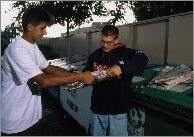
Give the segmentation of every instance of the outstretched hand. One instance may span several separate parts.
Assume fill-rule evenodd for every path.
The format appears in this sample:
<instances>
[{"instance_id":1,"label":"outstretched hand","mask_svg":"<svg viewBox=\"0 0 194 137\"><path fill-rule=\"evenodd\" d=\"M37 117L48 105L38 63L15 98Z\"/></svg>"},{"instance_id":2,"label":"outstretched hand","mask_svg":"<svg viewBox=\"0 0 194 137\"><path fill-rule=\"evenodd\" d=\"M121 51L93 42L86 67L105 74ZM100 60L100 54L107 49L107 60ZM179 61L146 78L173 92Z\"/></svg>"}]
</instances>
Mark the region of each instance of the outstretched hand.
<instances>
[{"instance_id":1,"label":"outstretched hand","mask_svg":"<svg viewBox=\"0 0 194 137\"><path fill-rule=\"evenodd\" d=\"M87 72L83 72L82 75L83 75L82 82L84 82L84 83L89 85L94 81L96 80L95 76L92 75L90 71L85 71Z\"/></svg>"}]
</instances>

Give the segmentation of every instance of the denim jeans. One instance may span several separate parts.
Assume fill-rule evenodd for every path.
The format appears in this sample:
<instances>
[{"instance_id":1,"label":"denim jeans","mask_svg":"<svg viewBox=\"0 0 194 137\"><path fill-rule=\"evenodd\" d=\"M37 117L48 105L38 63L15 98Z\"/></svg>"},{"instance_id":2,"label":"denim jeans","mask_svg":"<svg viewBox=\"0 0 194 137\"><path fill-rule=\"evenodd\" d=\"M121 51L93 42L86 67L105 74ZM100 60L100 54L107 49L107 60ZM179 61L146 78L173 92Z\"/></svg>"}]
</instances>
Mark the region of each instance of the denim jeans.
<instances>
[{"instance_id":1,"label":"denim jeans","mask_svg":"<svg viewBox=\"0 0 194 137\"><path fill-rule=\"evenodd\" d=\"M127 127L127 113L114 115L101 115L93 113L92 112L91 127L92 136L128 136Z\"/></svg>"}]
</instances>

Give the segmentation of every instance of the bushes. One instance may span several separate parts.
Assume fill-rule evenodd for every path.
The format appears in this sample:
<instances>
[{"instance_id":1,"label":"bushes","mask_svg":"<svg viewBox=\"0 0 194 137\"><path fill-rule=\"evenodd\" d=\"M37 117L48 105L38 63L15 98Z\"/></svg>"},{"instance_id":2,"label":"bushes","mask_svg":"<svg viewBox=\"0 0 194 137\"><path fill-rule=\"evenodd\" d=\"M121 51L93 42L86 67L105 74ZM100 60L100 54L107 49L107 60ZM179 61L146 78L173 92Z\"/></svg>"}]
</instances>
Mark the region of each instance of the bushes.
<instances>
[{"instance_id":1,"label":"bushes","mask_svg":"<svg viewBox=\"0 0 194 137\"><path fill-rule=\"evenodd\" d=\"M58 54L57 54L52 51L50 51L50 47L51 45L47 43L41 43L36 45L38 46L38 47L47 60L49 60L59 58Z\"/></svg>"}]
</instances>

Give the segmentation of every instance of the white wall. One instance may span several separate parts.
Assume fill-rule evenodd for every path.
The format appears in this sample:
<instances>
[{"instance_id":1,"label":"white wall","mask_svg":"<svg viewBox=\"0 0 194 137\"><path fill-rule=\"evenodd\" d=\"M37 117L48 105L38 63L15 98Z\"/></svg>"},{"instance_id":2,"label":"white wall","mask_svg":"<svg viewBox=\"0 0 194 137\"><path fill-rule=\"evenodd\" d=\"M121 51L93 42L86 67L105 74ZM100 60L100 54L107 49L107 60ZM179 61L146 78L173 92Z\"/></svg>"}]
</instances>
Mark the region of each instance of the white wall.
<instances>
[{"instance_id":1,"label":"white wall","mask_svg":"<svg viewBox=\"0 0 194 137\"><path fill-rule=\"evenodd\" d=\"M72 48L74 47L71 46L73 42L72 34L71 36L67 36L64 38L66 38L65 42L66 46L66 52L65 53L67 54L64 54L68 57L73 55L73 49Z\"/></svg>"},{"instance_id":2,"label":"white wall","mask_svg":"<svg viewBox=\"0 0 194 137\"><path fill-rule=\"evenodd\" d=\"M126 25L122 26L118 26L119 32L119 42L122 43L126 44L127 47L129 47L129 36L130 38L129 32L130 34L129 29L129 25Z\"/></svg>"},{"instance_id":3,"label":"white wall","mask_svg":"<svg viewBox=\"0 0 194 137\"><path fill-rule=\"evenodd\" d=\"M89 42L89 46L88 44L89 50L89 55L95 51L97 49L101 47L101 43L100 32L99 31L95 32L89 33L89 39L90 37Z\"/></svg>"},{"instance_id":4,"label":"white wall","mask_svg":"<svg viewBox=\"0 0 194 137\"><path fill-rule=\"evenodd\" d=\"M175 64L179 65L180 64L184 64L189 66L193 66L193 14L191 14L189 15L179 16L173 17L169 19L169 32L168 51L168 63L171 64Z\"/></svg>"},{"instance_id":5,"label":"white wall","mask_svg":"<svg viewBox=\"0 0 194 137\"><path fill-rule=\"evenodd\" d=\"M65 45L65 39L67 38L63 37L59 37L55 39L56 41L56 50L55 48L56 53L60 56L58 57L65 57L66 46Z\"/></svg>"},{"instance_id":6,"label":"white wall","mask_svg":"<svg viewBox=\"0 0 194 137\"><path fill-rule=\"evenodd\" d=\"M179 65L183 64L193 66L193 46L192 48L193 42L193 12L186 12L188 13L177 14L179 15L167 16L143 21L129 24L120 26L118 26L120 33L120 42L127 44L127 47L142 50L148 57L149 63L156 64L166 64L166 63L174 65ZM48 41L51 45L54 44L54 46L50 46L61 56L84 55L88 56L95 50L101 47L100 40L100 30L95 30L85 33L75 34L68 36L64 36L63 38L47 39L42 41Z\"/></svg>"},{"instance_id":7,"label":"white wall","mask_svg":"<svg viewBox=\"0 0 194 137\"><path fill-rule=\"evenodd\" d=\"M79 34L75 34L72 36L72 40L73 40L71 45L67 45L70 46L72 46L72 51L73 55L86 55L87 51L85 50L87 50L86 43L86 33L81 33Z\"/></svg>"},{"instance_id":8,"label":"white wall","mask_svg":"<svg viewBox=\"0 0 194 137\"><path fill-rule=\"evenodd\" d=\"M165 40L165 26L166 22L165 21L161 21L159 22L146 23L139 25L134 25L133 32L133 48L138 49L142 51L148 56L149 62L149 63L154 64L164 64L165 62L164 58Z\"/></svg>"}]
</instances>

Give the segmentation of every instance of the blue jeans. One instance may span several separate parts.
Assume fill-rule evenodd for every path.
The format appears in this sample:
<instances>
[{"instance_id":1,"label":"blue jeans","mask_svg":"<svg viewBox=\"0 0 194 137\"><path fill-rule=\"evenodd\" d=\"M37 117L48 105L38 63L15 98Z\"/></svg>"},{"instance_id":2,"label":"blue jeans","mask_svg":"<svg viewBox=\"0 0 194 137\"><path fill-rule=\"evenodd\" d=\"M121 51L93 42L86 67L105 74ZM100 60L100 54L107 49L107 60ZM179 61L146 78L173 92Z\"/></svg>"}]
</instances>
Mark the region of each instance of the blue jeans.
<instances>
[{"instance_id":1,"label":"blue jeans","mask_svg":"<svg viewBox=\"0 0 194 137\"><path fill-rule=\"evenodd\" d=\"M92 112L91 127L92 136L128 136L127 127L127 113L114 115L102 115L96 114Z\"/></svg>"}]
</instances>

